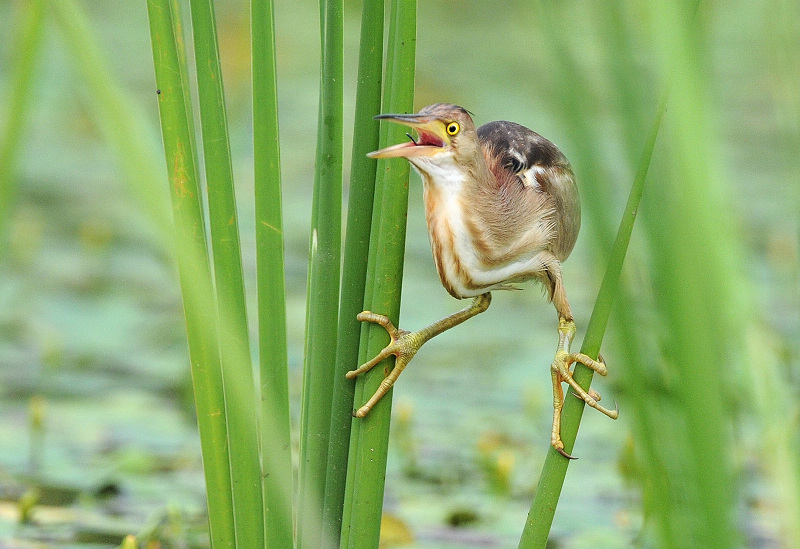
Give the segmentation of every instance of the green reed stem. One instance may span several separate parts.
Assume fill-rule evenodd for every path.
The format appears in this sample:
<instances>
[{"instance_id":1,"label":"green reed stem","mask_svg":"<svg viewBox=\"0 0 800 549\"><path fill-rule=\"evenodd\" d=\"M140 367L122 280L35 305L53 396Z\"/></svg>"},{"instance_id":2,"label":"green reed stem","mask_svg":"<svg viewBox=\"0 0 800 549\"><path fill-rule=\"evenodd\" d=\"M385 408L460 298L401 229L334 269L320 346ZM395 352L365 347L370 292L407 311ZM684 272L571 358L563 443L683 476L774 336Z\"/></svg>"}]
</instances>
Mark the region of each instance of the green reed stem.
<instances>
[{"instance_id":1,"label":"green reed stem","mask_svg":"<svg viewBox=\"0 0 800 549\"><path fill-rule=\"evenodd\" d=\"M174 252L174 224L168 201L168 189L164 187L163 179L166 172L161 167L163 148L159 151L154 145L156 140L146 122L146 118L135 106L135 101L113 80L95 31L90 27L88 19L75 0L51 3L56 20L72 53L72 58L91 92L92 101L87 102L96 124L117 154L132 196L136 199L144 213L157 230L161 238L158 242L168 254ZM152 93L157 96L155 88Z\"/></svg>"},{"instance_id":2,"label":"green reed stem","mask_svg":"<svg viewBox=\"0 0 800 549\"><path fill-rule=\"evenodd\" d=\"M620 276L655 145L669 93L665 92L660 103L643 151L626 206L609 259L609 263L600 288L580 352L596 358L599 352L615 296L618 290ZM545 460L536 493L519 544L520 549L545 547L570 460L566 459L551 446ZM572 451L585 404L581 399L567 398L562 411L561 437L567 454ZM578 363L574 370L574 379L585 389L589 388L593 375L592 370Z\"/></svg>"},{"instance_id":3,"label":"green reed stem","mask_svg":"<svg viewBox=\"0 0 800 549\"><path fill-rule=\"evenodd\" d=\"M17 37L13 42L17 47L11 64L13 70L10 82L8 106L5 110L7 118L0 135L0 231L5 228L11 207L16 200L15 163L24 132L31 101L34 96L33 87L35 80L34 72L37 67L44 35L45 0L36 0L22 5L28 9L21 10L24 15L18 26Z\"/></svg>"},{"instance_id":4,"label":"green reed stem","mask_svg":"<svg viewBox=\"0 0 800 549\"><path fill-rule=\"evenodd\" d=\"M707 41L711 26L706 10L714 4L704 3L690 25L691 15L683 6L646 4L651 14L657 66L663 78L673 77L668 124L662 137L667 159L661 164L643 217L650 241L654 304L664 328L662 338L665 366L677 382L669 387L674 393L655 406L651 400L656 427L669 426L660 432L654 460L669 473L669 479L681 478L681 483L669 482L653 505L663 546L725 548L743 545L737 528L736 475L736 447L729 420L737 407L725 396L735 394L736 358L740 356L747 318L740 284L744 254L739 248L741 242L732 225L729 180L719 170L714 106L710 96ZM645 479L652 476L648 466Z\"/></svg>"},{"instance_id":5,"label":"green reed stem","mask_svg":"<svg viewBox=\"0 0 800 549\"><path fill-rule=\"evenodd\" d=\"M355 383L345 377L346 372L355 368L358 362L361 324L355 317L363 308L368 259L377 163L365 155L378 148L380 126L371 119L380 111L383 56L384 0L366 0L362 10L361 33L350 184L339 315L339 326L327 470L327 479L323 505L323 525L329 539L338 541L340 536L346 477Z\"/></svg>"},{"instance_id":6,"label":"green reed stem","mask_svg":"<svg viewBox=\"0 0 800 549\"><path fill-rule=\"evenodd\" d=\"M391 392L381 399L365 418L352 420L350 451L340 547L353 549L377 547L379 542L391 411ZM364 308L385 314L394 322L398 322L405 245L409 166L407 162L381 160L378 165L378 180L376 186ZM412 112L416 46L416 1L396 0L391 8L386 75L383 106L385 112ZM356 380L355 400L359 403L370 397L395 363L392 357ZM359 364L377 354L388 342L386 331L378 326L369 324L362 327L362 340ZM403 140L404 131L400 126L388 124L381 128L381 146Z\"/></svg>"},{"instance_id":7,"label":"green reed stem","mask_svg":"<svg viewBox=\"0 0 800 549\"><path fill-rule=\"evenodd\" d=\"M228 420L228 435L237 545L262 546L264 537L263 506L258 438L259 429L247 323L238 225L223 87L213 3L209 0L191 0L191 11L206 180L217 305L221 321L220 345L226 409Z\"/></svg>"},{"instance_id":8,"label":"green reed stem","mask_svg":"<svg viewBox=\"0 0 800 549\"><path fill-rule=\"evenodd\" d=\"M322 499L325 493L328 444L334 377L338 318L341 245L343 90L343 6L341 0L326 0L320 3L320 30L322 46L321 79L315 179L312 206L305 357L302 407L297 542L300 549L316 549L327 546L323 541L322 518Z\"/></svg>"},{"instance_id":9,"label":"green reed stem","mask_svg":"<svg viewBox=\"0 0 800 549\"><path fill-rule=\"evenodd\" d=\"M176 244L188 339L196 407L202 447L212 547L235 547L235 536L226 415L222 375L217 338L217 322L205 233L197 164L194 155L189 92L185 85L187 70L182 48L183 40L179 25L180 19L176 4L168 0L148 0L148 8L163 140L175 220Z\"/></svg>"},{"instance_id":10,"label":"green reed stem","mask_svg":"<svg viewBox=\"0 0 800 549\"><path fill-rule=\"evenodd\" d=\"M256 244L261 415L261 451L266 547L271 549L290 548L293 543L292 486L293 473L291 459L287 341L281 182L273 2L269 0L253 0L251 6L252 41L253 117Z\"/></svg>"}]
</instances>

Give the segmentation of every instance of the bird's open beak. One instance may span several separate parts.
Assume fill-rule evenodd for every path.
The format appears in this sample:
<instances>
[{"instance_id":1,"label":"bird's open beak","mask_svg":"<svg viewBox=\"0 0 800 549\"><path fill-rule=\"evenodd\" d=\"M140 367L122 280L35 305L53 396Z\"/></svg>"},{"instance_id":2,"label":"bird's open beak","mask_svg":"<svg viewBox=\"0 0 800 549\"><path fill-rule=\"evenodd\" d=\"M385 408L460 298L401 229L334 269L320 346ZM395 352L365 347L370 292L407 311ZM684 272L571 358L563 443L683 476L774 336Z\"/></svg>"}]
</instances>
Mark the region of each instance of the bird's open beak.
<instances>
[{"instance_id":1,"label":"bird's open beak","mask_svg":"<svg viewBox=\"0 0 800 549\"><path fill-rule=\"evenodd\" d=\"M445 126L439 118L427 115L411 114L384 114L375 116L375 119L387 120L408 126L414 129L419 137L415 140L411 139L407 142L391 146L370 153L366 156L372 158L384 158L422 156L432 156L441 151L450 145L450 140L445 131Z\"/></svg>"}]
</instances>

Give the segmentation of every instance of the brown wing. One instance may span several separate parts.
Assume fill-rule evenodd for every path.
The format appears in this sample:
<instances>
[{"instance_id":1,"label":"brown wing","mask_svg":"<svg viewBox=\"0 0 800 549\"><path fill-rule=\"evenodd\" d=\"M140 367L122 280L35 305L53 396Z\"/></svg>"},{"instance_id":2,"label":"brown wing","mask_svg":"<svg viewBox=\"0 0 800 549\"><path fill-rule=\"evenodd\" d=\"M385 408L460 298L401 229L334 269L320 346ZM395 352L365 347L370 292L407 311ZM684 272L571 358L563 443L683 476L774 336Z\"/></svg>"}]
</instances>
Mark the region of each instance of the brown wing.
<instances>
[{"instance_id":1,"label":"brown wing","mask_svg":"<svg viewBox=\"0 0 800 549\"><path fill-rule=\"evenodd\" d=\"M521 217L516 223L532 222L546 217L554 232L550 239L550 249L560 261L566 259L575 244L580 227L580 205L578 191L570 165L566 158L553 143L537 133L519 124L505 121L495 121L482 126L476 130L489 166L497 181L496 191L506 195L503 202L512 205L511 210Z\"/></svg>"}]
</instances>

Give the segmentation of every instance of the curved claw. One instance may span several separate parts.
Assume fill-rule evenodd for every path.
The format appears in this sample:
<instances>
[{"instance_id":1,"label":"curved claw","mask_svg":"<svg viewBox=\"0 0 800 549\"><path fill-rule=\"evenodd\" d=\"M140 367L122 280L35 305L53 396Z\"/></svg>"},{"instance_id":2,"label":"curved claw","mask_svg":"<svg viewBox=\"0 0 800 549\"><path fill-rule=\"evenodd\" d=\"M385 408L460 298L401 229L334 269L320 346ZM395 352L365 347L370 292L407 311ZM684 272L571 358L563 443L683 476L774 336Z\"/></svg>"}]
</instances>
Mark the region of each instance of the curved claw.
<instances>
[{"instance_id":1,"label":"curved claw","mask_svg":"<svg viewBox=\"0 0 800 549\"><path fill-rule=\"evenodd\" d=\"M604 358L599 353L597 359L593 359L587 355L579 352L573 353L569 351L575 332L575 326L573 321L561 317L559 324L559 345L551 367L553 385L554 405L553 428L551 435L551 444L561 455L568 459L575 458L563 450L563 444L560 437L561 413L564 402L564 394L561 384L566 382L572 390L568 392L582 400L589 406L601 412L612 419L617 419L619 415L619 408L614 400L614 410L609 410L598 403L601 399L600 395L591 388L584 390L573 378L572 364L578 363L582 364L598 374L604 376L608 373Z\"/></svg>"},{"instance_id":2,"label":"curved claw","mask_svg":"<svg viewBox=\"0 0 800 549\"><path fill-rule=\"evenodd\" d=\"M580 458L573 456L569 454L561 448L555 448L558 453L559 453L566 458L570 460L576 460Z\"/></svg>"}]
</instances>

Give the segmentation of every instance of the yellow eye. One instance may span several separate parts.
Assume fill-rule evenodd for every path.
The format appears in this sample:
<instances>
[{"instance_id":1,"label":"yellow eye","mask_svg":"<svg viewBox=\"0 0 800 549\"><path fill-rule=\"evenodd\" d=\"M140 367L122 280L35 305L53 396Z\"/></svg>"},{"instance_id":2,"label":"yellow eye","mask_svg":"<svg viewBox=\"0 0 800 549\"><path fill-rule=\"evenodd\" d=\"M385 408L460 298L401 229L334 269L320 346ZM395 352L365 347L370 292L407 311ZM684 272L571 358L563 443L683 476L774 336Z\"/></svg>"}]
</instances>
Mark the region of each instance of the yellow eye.
<instances>
[{"instance_id":1,"label":"yellow eye","mask_svg":"<svg viewBox=\"0 0 800 549\"><path fill-rule=\"evenodd\" d=\"M458 133L460 129L460 125L456 122L451 122L447 125L446 130L447 134L452 136L457 134Z\"/></svg>"}]
</instances>

